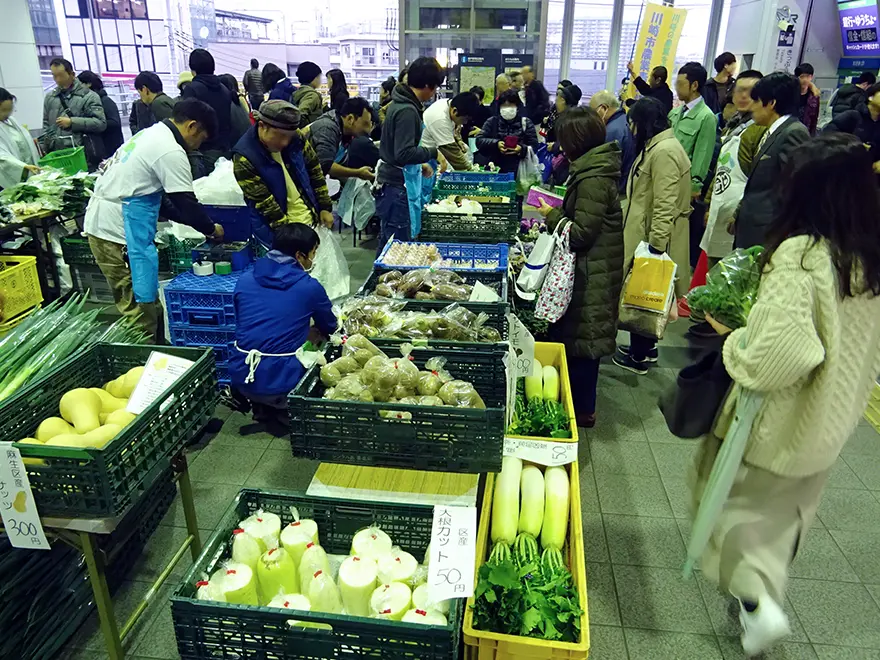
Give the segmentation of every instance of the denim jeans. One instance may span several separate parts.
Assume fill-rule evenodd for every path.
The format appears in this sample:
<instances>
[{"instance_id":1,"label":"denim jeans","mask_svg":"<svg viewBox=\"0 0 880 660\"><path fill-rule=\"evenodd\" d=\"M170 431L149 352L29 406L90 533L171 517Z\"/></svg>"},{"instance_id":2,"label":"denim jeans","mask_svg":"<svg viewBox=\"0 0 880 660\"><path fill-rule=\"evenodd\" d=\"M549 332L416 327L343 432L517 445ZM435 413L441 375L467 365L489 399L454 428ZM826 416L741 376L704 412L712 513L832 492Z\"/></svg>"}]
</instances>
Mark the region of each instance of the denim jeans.
<instances>
[{"instance_id":1,"label":"denim jeans","mask_svg":"<svg viewBox=\"0 0 880 660\"><path fill-rule=\"evenodd\" d=\"M377 249L377 255L383 250L389 238L393 235L397 239L403 241L411 241L411 227L407 193L403 186L384 184L377 194L376 199L376 213L380 220L380 231Z\"/></svg>"}]
</instances>

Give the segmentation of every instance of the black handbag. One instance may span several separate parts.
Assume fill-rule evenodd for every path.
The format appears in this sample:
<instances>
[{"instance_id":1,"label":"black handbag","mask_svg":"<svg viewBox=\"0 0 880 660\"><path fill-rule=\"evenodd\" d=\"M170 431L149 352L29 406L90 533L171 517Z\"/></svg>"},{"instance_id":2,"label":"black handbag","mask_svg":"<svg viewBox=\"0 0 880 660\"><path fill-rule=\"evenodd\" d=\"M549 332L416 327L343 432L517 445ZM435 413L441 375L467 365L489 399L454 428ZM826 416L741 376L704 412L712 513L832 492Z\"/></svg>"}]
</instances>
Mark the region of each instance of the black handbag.
<instances>
[{"instance_id":1,"label":"black handbag","mask_svg":"<svg viewBox=\"0 0 880 660\"><path fill-rule=\"evenodd\" d=\"M95 171L107 155L105 152L105 148L102 135L97 133L80 133L81 145L84 150L84 154L90 171ZM68 103L63 97L59 95L59 99L68 117L74 117L77 115L72 115Z\"/></svg>"},{"instance_id":2,"label":"black handbag","mask_svg":"<svg viewBox=\"0 0 880 660\"><path fill-rule=\"evenodd\" d=\"M686 367L679 372L674 385L661 395L658 404L671 433L677 437L689 439L698 438L710 432L719 411L732 385L732 381L723 364L721 349L708 352L696 362Z\"/></svg>"}]
</instances>

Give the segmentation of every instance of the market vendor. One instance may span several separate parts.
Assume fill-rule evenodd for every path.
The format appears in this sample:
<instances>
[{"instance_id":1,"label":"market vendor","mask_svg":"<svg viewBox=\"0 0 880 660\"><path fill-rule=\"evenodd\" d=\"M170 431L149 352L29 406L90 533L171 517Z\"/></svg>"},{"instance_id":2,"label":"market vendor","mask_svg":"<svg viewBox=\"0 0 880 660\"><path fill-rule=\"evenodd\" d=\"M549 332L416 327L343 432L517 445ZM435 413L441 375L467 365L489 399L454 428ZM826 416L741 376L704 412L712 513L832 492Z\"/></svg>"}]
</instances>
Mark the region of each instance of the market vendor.
<instances>
[{"instance_id":1,"label":"market vendor","mask_svg":"<svg viewBox=\"0 0 880 660\"><path fill-rule=\"evenodd\" d=\"M274 232L272 249L238 280L234 294L236 324L235 341L228 368L232 387L251 401L257 421L279 417L277 412L286 410L286 397L304 375L306 369L295 354L315 331L327 337L337 329L337 323L330 301L322 285L310 276L320 239L314 229L303 223L280 224Z\"/></svg>"},{"instance_id":2,"label":"market vendor","mask_svg":"<svg viewBox=\"0 0 880 660\"><path fill-rule=\"evenodd\" d=\"M39 172L38 162L39 156L34 141L27 130L12 115L16 97L0 86L0 189L12 187L27 178L30 174Z\"/></svg>"},{"instance_id":3,"label":"market vendor","mask_svg":"<svg viewBox=\"0 0 880 660\"><path fill-rule=\"evenodd\" d=\"M84 230L97 263L112 289L117 308L123 316L133 317L159 344L162 338L162 312L158 297L158 255L154 242L160 210L163 217L189 225L209 237L218 240L223 239L223 229L209 218L195 197L187 153L198 149L202 142L217 129L216 114L206 103L195 99L182 99L175 105L172 117L135 134L104 166L86 210Z\"/></svg>"},{"instance_id":4,"label":"market vendor","mask_svg":"<svg viewBox=\"0 0 880 660\"><path fill-rule=\"evenodd\" d=\"M282 225L291 223L322 224L329 228L333 225L332 206L323 170L314 149L299 129L300 112L293 104L280 100L270 100L263 103L254 113L256 123L241 139L233 149L233 169L235 177L252 212L252 234L266 247L273 245L273 233Z\"/></svg>"}]
</instances>

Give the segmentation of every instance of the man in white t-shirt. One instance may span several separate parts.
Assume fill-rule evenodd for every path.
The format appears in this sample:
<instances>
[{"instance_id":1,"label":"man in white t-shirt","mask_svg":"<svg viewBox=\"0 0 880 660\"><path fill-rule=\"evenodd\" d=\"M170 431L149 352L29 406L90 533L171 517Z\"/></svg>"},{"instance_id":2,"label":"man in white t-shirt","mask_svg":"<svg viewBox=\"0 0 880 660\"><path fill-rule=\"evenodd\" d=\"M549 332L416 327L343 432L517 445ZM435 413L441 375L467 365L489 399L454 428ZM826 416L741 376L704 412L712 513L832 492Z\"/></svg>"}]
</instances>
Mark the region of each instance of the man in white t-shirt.
<instances>
[{"instance_id":1,"label":"man in white t-shirt","mask_svg":"<svg viewBox=\"0 0 880 660\"><path fill-rule=\"evenodd\" d=\"M105 163L86 211L84 230L97 263L112 289L117 308L125 316L133 317L154 339L161 339L160 325L161 307L158 301L158 255L154 242L160 209L163 217L189 225L211 238L222 240L224 230L208 217L193 193L193 182L187 152L198 149L202 142L217 131L216 115L210 106L196 99L182 99L175 106L172 117L138 133Z\"/></svg>"},{"instance_id":2,"label":"man in white t-shirt","mask_svg":"<svg viewBox=\"0 0 880 660\"><path fill-rule=\"evenodd\" d=\"M432 104L423 114L424 128L420 144L424 147L437 149L453 170L466 171L471 169L472 162L469 151L458 133L461 126L465 124L478 113L480 102L472 92L464 92L451 99L442 99Z\"/></svg>"}]
</instances>

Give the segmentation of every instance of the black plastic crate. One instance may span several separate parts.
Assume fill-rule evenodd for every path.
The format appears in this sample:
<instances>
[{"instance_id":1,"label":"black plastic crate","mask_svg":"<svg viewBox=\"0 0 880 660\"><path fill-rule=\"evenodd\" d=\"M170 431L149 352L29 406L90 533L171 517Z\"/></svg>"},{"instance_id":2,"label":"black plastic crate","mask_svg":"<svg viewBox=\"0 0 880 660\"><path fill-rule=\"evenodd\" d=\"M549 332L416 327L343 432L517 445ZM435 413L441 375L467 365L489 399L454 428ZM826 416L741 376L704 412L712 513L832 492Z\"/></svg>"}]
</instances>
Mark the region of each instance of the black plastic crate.
<instances>
[{"instance_id":1,"label":"black plastic crate","mask_svg":"<svg viewBox=\"0 0 880 660\"><path fill-rule=\"evenodd\" d=\"M473 302L467 301L457 303L462 306L477 313L486 312L490 317L497 318L499 310L506 315L509 307L508 300L508 280L506 272L487 271L481 273L467 272L459 274L466 283L472 285L478 281L487 286L494 289L500 296L500 300L496 302ZM440 310L456 302L449 300L424 300L406 299L408 311L435 311ZM385 271L378 271L374 270L357 292L356 296L363 296L372 295L379 282L379 278Z\"/></svg>"},{"instance_id":2,"label":"black plastic crate","mask_svg":"<svg viewBox=\"0 0 880 660\"><path fill-rule=\"evenodd\" d=\"M66 391L79 387L99 387L136 366L144 366L153 350L193 360L193 366L172 385L166 396L155 401L102 450L32 445L17 445L23 457L43 459L44 465L26 465L37 507L42 514L73 517L108 517L122 514L152 482L158 465L165 459L175 455L212 416L218 399L212 350L206 349L115 344L96 344L66 361L44 377L5 401L0 408L0 441L16 441L32 435L42 419L57 415L59 400Z\"/></svg>"},{"instance_id":3,"label":"black plastic crate","mask_svg":"<svg viewBox=\"0 0 880 660\"><path fill-rule=\"evenodd\" d=\"M97 262L90 248L87 237L80 235L75 235L61 238L61 245L62 253L65 263L69 266L74 265L97 266ZM170 262L169 251L167 247L162 245L157 245L160 272L169 272L170 268Z\"/></svg>"},{"instance_id":4,"label":"black plastic crate","mask_svg":"<svg viewBox=\"0 0 880 660\"><path fill-rule=\"evenodd\" d=\"M477 243L511 242L515 240L520 226L520 214L516 212L514 204L514 212L506 213L488 213L473 215L423 212L421 229L418 239L423 242L432 241L443 241Z\"/></svg>"},{"instance_id":5,"label":"black plastic crate","mask_svg":"<svg viewBox=\"0 0 880 660\"><path fill-rule=\"evenodd\" d=\"M326 389L320 380L319 367L312 367L288 397L291 428L291 443L294 456L336 463L451 472L483 473L500 471L505 424L506 380L504 361L507 349L493 345L447 348L432 345L427 347L416 346L411 355L421 370L428 358L439 356L447 358L445 368L454 378L471 382L485 403L487 409L407 405L396 403L365 403L321 398ZM376 342L390 357L402 342ZM380 413L390 411L410 413L412 419L384 418ZM333 347L327 353L328 362L340 356L341 348Z\"/></svg>"},{"instance_id":6,"label":"black plastic crate","mask_svg":"<svg viewBox=\"0 0 880 660\"><path fill-rule=\"evenodd\" d=\"M296 612L295 619L323 625L325 629L288 626L291 610L230 604L196 599L196 583L204 573L211 574L230 554L232 532L240 521L260 509L276 513L285 525L292 521L290 507L295 506L301 516L314 519L318 526L320 543L328 553L348 555L353 534L374 523L389 534L396 545L418 557L423 555L430 539L434 507L425 505L377 503L333 498L318 498L299 493L244 489L237 497L200 556L171 597L171 608L179 654L183 660L226 658L245 658L265 660L316 660L344 658L372 658L384 660L449 660L458 656L464 600L452 600L447 626L426 626L392 621L314 612Z\"/></svg>"}]
</instances>

